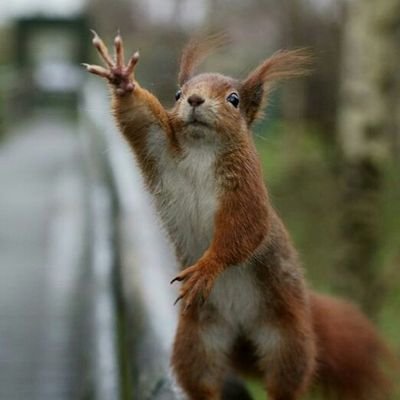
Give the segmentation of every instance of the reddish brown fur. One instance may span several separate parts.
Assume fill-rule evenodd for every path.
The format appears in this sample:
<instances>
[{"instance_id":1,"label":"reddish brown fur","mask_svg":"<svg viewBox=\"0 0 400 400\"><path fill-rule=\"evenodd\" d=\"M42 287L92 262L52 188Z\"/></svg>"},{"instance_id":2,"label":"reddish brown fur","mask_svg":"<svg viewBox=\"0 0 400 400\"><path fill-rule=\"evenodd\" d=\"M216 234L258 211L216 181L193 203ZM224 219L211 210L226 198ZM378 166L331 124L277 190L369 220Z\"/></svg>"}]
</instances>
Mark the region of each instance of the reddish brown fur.
<instances>
[{"instance_id":1,"label":"reddish brown fur","mask_svg":"<svg viewBox=\"0 0 400 400\"><path fill-rule=\"evenodd\" d=\"M135 152L136 157L142 171L146 179L146 182L151 188L155 183L156 172L155 167L155 161L145 150L146 132L155 119L170 138L169 142L173 151L179 152L179 148L174 138L174 134L167 113L158 100L150 93L146 90L140 87L139 83L135 83L135 97L129 96L113 96L112 101L112 109L119 128L128 142ZM132 126L136 126L133 133Z\"/></svg>"},{"instance_id":2,"label":"reddish brown fur","mask_svg":"<svg viewBox=\"0 0 400 400\"><path fill-rule=\"evenodd\" d=\"M220 390L223 384L225 368L221 363L216 363L215 358L212 353L208 352L202 347L199 337L200 328L204 328L195 313L191 312L180 318L176 334L174 350L172 356L171 362L177 372L179 371L178 379L181 385L190 395L190 400L203 400L205 399L216 400L220 398Z\"/></svg>"},{"instance_id":3,"label":"reddish brown fur","mask_svg":"<svg viewBox=\"0 0 400 400\"><path fill-rule=\"evenodd\" d=\"M209 55L220 47L226 43L226 37L222 34L217 34L212 36L209 36L205 39L200 37L191 39L183 50L180 65L180 70L178 76L178 81L180 86L187 82L193 75L196 69Z\"/></svg>"},{"instance_id":4,"label":"reddish brown fur","mask_svg":"<svg viewBox=\"0 0 400 400\"><path fill-rule=\"evenodd\" d=\"M273 271L279 257L283 256L291 262L295 262L296 256L285 230L274 210L270 207L267 250L259 254L253 262L252 267L257 275L259 287L272 295L274 300L271 304L269 299L265 298L265 325L274 325L284 332L283 344L273 353L265 357L261 357L255 354L250 343L244 338L238 341L230 357L232 365L237 371L246 374L255 374L265 381L266 388L272 399L277 400L291 400L296 399L307 389L313 376L315 353L314 336L310 321L308 306L308 297L304 287L301 283L302 275L300 270L294 272L291 281L287 281L288 277L285 271ZM178 373L179 382L189 393L193 393L193 371L202 370L204 358L198 357L181 367L180 359L188 355L193 355L192 348L194 343L201 346L201 341L191 336L193 324L199 324L199 316L196 310L190 309L188 313L181 315L172 362ZM213 376L219 376L224 369L218 364L213 366L209 360L208 369L214 372ZM222 380L217 380L208 389L214 392L219 391ZM208 322L212 326L213 320L211 315L210 320L202 321L201 328L206 330ZM201 381L197 381L195 393L204 389ZM218 360L217 354L211 354L211 360ZM266 377L265 370L269 371Z\"/></svg>"},{"instance_id":5,"label":"reddish brown fur","mask_svg":"<svg viewBox=\"0 0 400 400\"><path fill-rule=\"evenodd\" d=\"M388 399L391 389L391 384L387 376L384 372L384 363L388 367L392 364L390 352L379 336L371 322L353 305L344 301L313 293L311 297L311 306L314 328L317 335L318 359L317 379L331 396L333 391L338 392L341 399L347 400Z\"/></svg>"},{"instance_id":6,"label":"reddish brown fur","mask_svg":"<svg viewBox=\"0 0 400 400\"><path fill-rule=\"evenodd\" d=\"M188 267L185 261L191 257L181 246L173 230L170 235L183 262L182 271L175 280L183 281L180 293L184 303L175 340L172 363L180 384L192 400L216 400L220 398L220 391L227 368L232 367L240 372L257 374L264 382L271 400L297 400L314 381L320 382L341 400L382 400L387 393L387 382L380 365L387 352L372 325L357 309L346 303L309 292L306 288L297 255L283 224L270 204L263 182L260 165L250 133L251 124L258 117L267 97L269 85L277 80L302 74L308 62L307 54L301 50L280 52L267 59L241 82L216 74L203 74L193 78L194 70L209 52L221 43L221 38L214 37L203 42L194 41L185 49L182 57L179 81L182 86L182 97L170 112L166 111L155 97L140 86L131 75L131 66L137 63L135 56L124 66L122 60L122 40L116 39L117 55L116 65L109 59L105 60L109 69L87 65L88 70L109 80L113 88L113 109L119 127L133 149L149 188L157 192L161 172L157 153L151 152L147 141L152 129L157 128L163 135L169 151L178 163L184 156L184 144L197 129L182 113L191 95L206 98L213 104L197 117L204 128L200 133L212 133L219 150L215 166L215 178L218 189L218 206L215 213L213 236L207 249L195 263ZM242 326L243 330L234 337L235 343L225 352L217 347L224 345L223 340L231 331L223 331L225 325L216 309L218 303L207 302L220 276L242 263L251 277L253 296L262 293L261 305L255 300L260 312L256 327ZM240 94L240 107L234 107L227 102L227 95L233 92ZM265 335L258 341L245 335L246 329ZM96 35L95 44L104 57L107 49ZM208 333L212 339L204 338Z\"/></svg>"},{"instance_id":7,"label":"reddish brown fur","mask_svg":"<svg viewBox=\"0 0 400 400\"><path fill-rule=\"evenodd\" d=\"M288 79L306 74L311 60L310 53L304 49L289 51L279 51L261 63L256 69L251 72L243 82L240 92L242 99L245 102L246 116L247 121L250 125L255 119L260 118L267 98L266 93L272 84L284 79Z\"/></svg>"}]
</instances>

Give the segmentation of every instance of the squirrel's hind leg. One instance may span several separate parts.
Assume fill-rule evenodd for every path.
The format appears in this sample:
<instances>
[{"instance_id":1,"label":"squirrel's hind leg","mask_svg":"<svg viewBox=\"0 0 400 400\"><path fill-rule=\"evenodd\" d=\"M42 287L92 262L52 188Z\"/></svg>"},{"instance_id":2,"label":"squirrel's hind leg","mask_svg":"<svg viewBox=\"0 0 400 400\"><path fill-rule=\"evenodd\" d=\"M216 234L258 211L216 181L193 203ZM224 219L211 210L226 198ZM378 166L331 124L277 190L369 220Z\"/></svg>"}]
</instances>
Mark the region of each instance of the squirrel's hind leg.
<instances>
[{"instance_id":1,"label":"squirrel's hind leg","mask_svg":"<svg viewBox=\"0 0 400 400\"><path fill-rule=\"evenodd\" d=\"M226 359L226 350L229 346L226 333L221 326L214 325L208 328L201 324L201 333L199 322L191 316L181 315L175 340L172 358L172 366L179 384L185 392L190 400L221 400L222 389L226 373L227 360Z\"/></svg>"},{"instance_id":2,"label":"squirrel's hind leg","mask_svg":"<svg viewBox=\"0 0 400 400\"><path fill-rule=\"evenodd\" d=\"M314 340L312 334L308 334L308 330L296 329L287 330L278 334L274 331L271 335L271 327L264 327L265 332L258 332L256 342L257 353L262 355L259 361L259 367L262 372L265 387L268 394L268 399L275 400L299 400L308 387L313 376L315 364L315 349Z\"/></svg>"}]
</instances>

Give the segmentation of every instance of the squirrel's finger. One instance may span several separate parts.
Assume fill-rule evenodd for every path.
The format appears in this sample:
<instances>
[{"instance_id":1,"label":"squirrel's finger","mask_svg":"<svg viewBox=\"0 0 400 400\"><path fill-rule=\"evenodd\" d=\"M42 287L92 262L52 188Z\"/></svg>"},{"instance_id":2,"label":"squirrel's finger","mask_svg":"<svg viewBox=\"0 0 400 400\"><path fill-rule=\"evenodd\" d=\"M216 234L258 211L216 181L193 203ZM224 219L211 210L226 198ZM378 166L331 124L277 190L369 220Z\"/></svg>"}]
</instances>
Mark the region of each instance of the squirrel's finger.
<instances>
[{"instance_id":1,"label":"squirrel's finger","mask_svg":"<svg viewBox=\"0 0 400 400\"><path fill-rule=\"evenodd\" d=\"M100 76L104 78L109 79L111 78L111 76L110 72L106 69L102 67L93 65L85 64L87 63L82 63L82 64L86 69L89 72L96 75Z\"/></svg>"},{"instance_id":2,"label":"squirrel's finger","mask_svg":"<svg viewBox=\"0 0 400 400\"><path fill-rule=\"evenodd\" d=\"M122 38L119 32L118 33L114 40L115 56L116 62L116 66L120 68L122 68L124 65L124 54L123 43Z\"/></svg>"},{"instance_id":3,"label":"squirrel's finger","mask_svg":"<svg viewBox=\"0 0 400 400\"><path fill-rule=\"evenodd\" d=\"M96 48L102 60L106 63L109 68L114 67L114 63L110 55L106 46L102 40L94 30L91 30L92 34L93 32L93 37L92 42L93 44Z\"/></svg>"},{"instance_id":4,"label":"squirrel's finger","mask_svg":"<svg viewBox=\"0 0 400 400\"><path fill-rule=\"evenodd\" d=\"M185 304L183 310L183 314L187 314L190 309L194 303L196 303L197 300L196 299L197 295L196 292L192 293L194 292L188 294L185 299Z\"/></svg>"},{"instance_id":5,"label":"squirrel's finger","mask_svg":"<svg viewBox=\"0 0 400 400\"><path fill-rule=\"evenodd\" d=\"M128 75L131 75L133 72L135 67L138 62L139 58L139 53L137 50L132 56L129 61L127 67L126 72L127 70Z\"/></svg>"}]
</instances>

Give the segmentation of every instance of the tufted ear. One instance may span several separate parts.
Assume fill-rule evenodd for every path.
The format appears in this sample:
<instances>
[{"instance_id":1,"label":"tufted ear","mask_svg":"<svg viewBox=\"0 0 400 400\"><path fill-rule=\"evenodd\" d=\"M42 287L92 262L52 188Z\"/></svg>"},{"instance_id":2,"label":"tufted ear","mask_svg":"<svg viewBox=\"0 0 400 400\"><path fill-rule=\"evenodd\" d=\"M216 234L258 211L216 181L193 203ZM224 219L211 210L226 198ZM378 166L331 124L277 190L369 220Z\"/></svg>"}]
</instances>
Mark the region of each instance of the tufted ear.
<instances>
[{"instance_id":1,"label":"tufted ear","mask_svg":"<svg viewBox=\"0 0 400 400\"><path fill-rule=\"evenodd\" d=\"M261 116L263 108L266 104L267 95L273 84L280 80L287 79L303 75L308 72L311 61L311 55L309 51L305 49L291 50L293 51L282 50L274 54L269 58L264 61L256 68L242 81L240 89L241 107L245 115L248 125Z\"/></svg>"},{"instance_id":2,"label":"tufted ear","mask_svg":"<svg viewBox=\"0 0 400 400\"><path fill-rule=\"evenodd\" d=\"M220 33L204 37L198 37L191 39L185 47L182 54L180 64L180 71L178 77L178 84L181 86L193 76L197 67L212 53L222 46L227 42L226 34Z\"/></svg>"}]
</instances>

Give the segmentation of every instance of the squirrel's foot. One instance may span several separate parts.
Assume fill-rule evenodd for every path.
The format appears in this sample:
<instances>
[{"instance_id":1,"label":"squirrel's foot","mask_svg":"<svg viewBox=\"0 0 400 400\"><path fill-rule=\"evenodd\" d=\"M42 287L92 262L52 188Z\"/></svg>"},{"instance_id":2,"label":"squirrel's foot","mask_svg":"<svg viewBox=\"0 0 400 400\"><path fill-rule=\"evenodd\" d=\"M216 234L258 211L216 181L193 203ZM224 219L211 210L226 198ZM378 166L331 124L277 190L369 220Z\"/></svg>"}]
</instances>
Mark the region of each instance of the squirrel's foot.
<instances>
[{"instance_id":1,"label":"squirrel's foot","mask_svg":"<svg viewBox=\"0 0 400 400\"><path fill-rule=\"evenodd\" d=\"M212 266L200 261L199 263L187 268L177 275L171 282L171 284L176 281L183 282L178 299L176 299L175 304L184 298L185 305L183 311L185 314L194 303L202 305L208 297L213 286L217 273L218 268L214 265Z\"/></svg>"},{"instance_id":2,"label":"squirrel's foot","mask_svg":"<svg viewBox=\"0 0 400 400\"><path fill-rule=\"evenodd\" d=\"M95 65L83 64L88 72L92 73L108 80L108 82L115 88L117 95L124 95L134 91L134 84L133 75L135 67L139 59L139 53L135 52L129 60L127 64L125 64L124 57L123 43L120 34L118 33L114 41L114 45L115 55L114 60L110 55L106 46L102 40L95 31L91 30L94 36L92 41L98 52L102 60L103 60L107 68Z\"/></svg>"}]
</instances>

